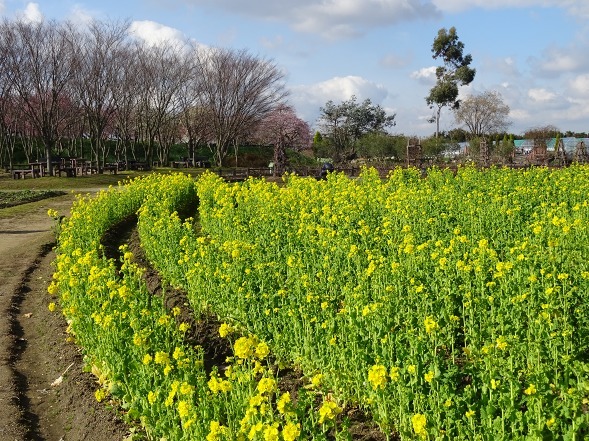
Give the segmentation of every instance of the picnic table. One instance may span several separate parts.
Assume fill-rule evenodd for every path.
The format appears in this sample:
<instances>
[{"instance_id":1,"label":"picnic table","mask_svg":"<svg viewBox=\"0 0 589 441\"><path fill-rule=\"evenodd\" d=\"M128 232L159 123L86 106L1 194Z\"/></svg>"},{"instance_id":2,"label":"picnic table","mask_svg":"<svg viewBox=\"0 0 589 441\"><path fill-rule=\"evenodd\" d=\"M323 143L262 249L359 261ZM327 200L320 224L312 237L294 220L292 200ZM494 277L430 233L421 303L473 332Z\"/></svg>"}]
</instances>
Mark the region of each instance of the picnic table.
<instances>
[{"instance_id":1,"label":"picnic table","mask_svg":"<svg viewBox=\"0 0 589 441\"><path fill-rule=\"evenodd\" d=\"M13 180L14 179L24 179L28 176L34 178L41 177L45 175L45 164L41 162L31 162L27 164L14 165L11 170Z\"/></svg>"},{"instance_id":2,"label":"picnic table","mask_svg":"<svg viewBox=\"0 0 589 441\"><path fill-rule=\"evenodd\" d=\"M192 161L190 160L186 160L182 161L172 161L171 164L172 168L188 168L193 166Z\"/></svg>"}]
</instances>

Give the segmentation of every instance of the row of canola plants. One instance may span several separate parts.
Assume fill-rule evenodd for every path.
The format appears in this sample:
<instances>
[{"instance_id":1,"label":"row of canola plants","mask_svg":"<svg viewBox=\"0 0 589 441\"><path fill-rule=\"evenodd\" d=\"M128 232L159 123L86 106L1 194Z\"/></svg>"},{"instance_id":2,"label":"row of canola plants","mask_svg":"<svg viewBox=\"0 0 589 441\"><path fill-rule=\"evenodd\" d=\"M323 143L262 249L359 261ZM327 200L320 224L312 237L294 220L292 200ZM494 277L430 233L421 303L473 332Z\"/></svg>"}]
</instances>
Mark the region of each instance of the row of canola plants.
<instances>
[{"instance_id":1,"label":"row of canola plants","mask_svg":"<svg viewBox=\"0 0 589 441\"><path fill-rule=\"evenodd\" d=\"M302 440L351 439L345 410L356 406L371 416L387 439L584 439L589 433L589 167L575 166L558 170L535 168L524 170L460 168L457 173L432 168L424 180L418 170L396 170L384 181L370 168L354 180L335 173L323 181L287 175L283 186L255 179L232 185L209 173L194 181L186 175L153 175L77 201L60 230L55 280L48 289L58 297L76 342L84 348L86 362L102 383L96 399L116 398L132 418L140 421L151 439L184 440ZM189 325L175 321L176 310L166 311L162 297L149 295L131 255L123 246L122 273L101 253L100 238L109 227L137 211L142 248L168 284L185 291L196 318L214 314L221 320L220 335L230 340L234 354L222 368L205 371L202 350L185 344L183 337ZM280 390L279 368L293 367L304 374L306 384L297 391ZM180 219L178 210L198 198L199 208L192 218Z\"/></svg>"}]
</instances>

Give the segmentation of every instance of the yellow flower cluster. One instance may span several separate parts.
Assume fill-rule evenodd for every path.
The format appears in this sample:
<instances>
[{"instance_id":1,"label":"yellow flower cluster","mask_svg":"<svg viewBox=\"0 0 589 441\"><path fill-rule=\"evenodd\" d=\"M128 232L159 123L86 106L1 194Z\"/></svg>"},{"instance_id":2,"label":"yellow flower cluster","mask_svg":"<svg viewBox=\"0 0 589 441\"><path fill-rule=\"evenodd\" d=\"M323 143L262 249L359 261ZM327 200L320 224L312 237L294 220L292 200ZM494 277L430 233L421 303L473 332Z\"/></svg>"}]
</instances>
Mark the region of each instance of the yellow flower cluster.
<instances>
[{"instance_id":1,"label":"yellow flower cluster","mask_svg":"<svg viewBox=\"0 0 589 441\"><path fill-rule=\"evenodd\" d=\"M221 424L217 421L210 421L209 432L206 437L206 441L219 441L223 439L229 435L229 428Z\"/></svg>"},{"instance_id":2,"label":"yellow flower cluster","mask_svg":"<svg viewBox=\"0 0 589 441\"><path fill-rule=\"evenodd\" d=\"M212 373L210 379L207 384L211 392L216 393L222 392L223 393L227 393L232 390L232 386L230 381L221 379L214 373Z\"/></svg>"},{"instance_id":3,"label":"yellow flower cluster","mask_svg":"<svg viewBox=\"0 0 589 441\"><path fill-rule=\"evenodd\" d=\"M432 316L427 316L424 320L424 324L426 333L429 334L433 333L438 327L438 323L434 320Z\"/></svg>"},{"instance_id":4,"label":"yellow flower cluster","mask_svg":"<svg viewBox=\"0 0 589 441\"><path fill-rule=\"evenodd\" d=\"M384 389L387 382L387 370L385 366L381 365L373 365L368 372L368 380L374 390L380 389Z\"/></svg>"},{"instance_id":5,"label":"yellow flower cluster","mask_svg":"<svg viewBox=\"0 0 589 441\"><path fill-rule=\"evenodd\" d=\"M255 358L262 360L268 356L270 352L268 345L264 342L260 342L257 337L253 336L246 337L244 336L236 340L233 347L235 356L241 359L250 359Z\"/></svg>"},{"instance_id":6,"label":"yellow flower cluster","mask_svg":"<svg viewBox=\"0 0 589 441\"><path fill-rule=\"evenodd\" d=\"M319 409L319 423L322 424L328 421L333 420L341 413L343 409L337 405L334 401L328 400L324 400L322 404Z\"/></svg>"},{"instance_id":7,"label":"yellow flower cluster","mask_svg":"<svg viewBox=\"0 0 589 441\"><path fill-rule=\"evenodd\" d=\"M418 437L423 438L427 438L427 420L425 415L420 413L416 413L411 417L411 421L413 430Z\"/></svg>"}]
</instances>

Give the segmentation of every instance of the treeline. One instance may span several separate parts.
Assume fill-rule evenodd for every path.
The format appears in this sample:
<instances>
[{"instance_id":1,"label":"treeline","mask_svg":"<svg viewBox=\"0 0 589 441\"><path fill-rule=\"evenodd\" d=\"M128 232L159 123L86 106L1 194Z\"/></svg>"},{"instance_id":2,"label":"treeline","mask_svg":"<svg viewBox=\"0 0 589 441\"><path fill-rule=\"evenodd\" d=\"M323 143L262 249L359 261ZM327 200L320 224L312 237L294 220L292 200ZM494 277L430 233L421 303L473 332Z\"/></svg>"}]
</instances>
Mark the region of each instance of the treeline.
<instances>
[{"instance_id":1,"label":"treeline","mask_svg":"<svg viewBox=\"0 0 589 441\"><path fill-rule=\"evenodd\" d=\"M198 146L209 145L214 162L220 165L232 147L252 138L274 145L280 142L272 138L277 133L267 127L261 130L264 121L274 114L292 116L294 112L284 103L287 96L283 71L272 61L255 56L244 50L202 47L196 44L167 42L159 45L147 45L132 36L127 22L92 22L82 30L68 22L46 21L39 23L4 20L0 26L0 166L11 166L15 157L32 161L40 153L51 169L51 157L60 155L83 156L103 165L110 156L122 161L131 159L168 164L171 146L181 141L188 144L187 156L192 156ZM307 135L297 138L296 143L309 142L308 126L298 121L297 132Z\"/></svg>"}]
</instances>

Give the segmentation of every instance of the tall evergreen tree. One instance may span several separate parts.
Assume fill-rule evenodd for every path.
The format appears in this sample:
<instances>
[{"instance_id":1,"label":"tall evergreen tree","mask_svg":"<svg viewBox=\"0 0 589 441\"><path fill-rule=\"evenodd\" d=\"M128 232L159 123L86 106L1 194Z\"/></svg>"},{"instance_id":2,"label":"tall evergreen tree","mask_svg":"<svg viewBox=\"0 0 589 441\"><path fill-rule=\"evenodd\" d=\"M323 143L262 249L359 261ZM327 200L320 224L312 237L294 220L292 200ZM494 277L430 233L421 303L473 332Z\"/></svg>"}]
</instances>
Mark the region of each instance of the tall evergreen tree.
<instances>
[{"instance_id":1,"label":"tall evergreen tree","mask_svg":"<svg viewBox=\"0 0 589 441\"><path fill-rule=\"evenodd\" d=\"M434 41L432 47L433 59L442 59L443 65L436 68L436 75L437 81L426 98L426 101L430 108L435 109L435 114L430 121L436 121L436 138L439 134L439 126L440 116L442 108L447 106L453 109L457 109L459 105L458 95L459 91L458 87L470 84L474 79L476 72L474 68L469 67L472 61L472 57L470 54L464 55L464 44L459 40L455 28L453 27L448 30L444 28L440 29L437 36Z\"/></svg>"}]
</instances>

